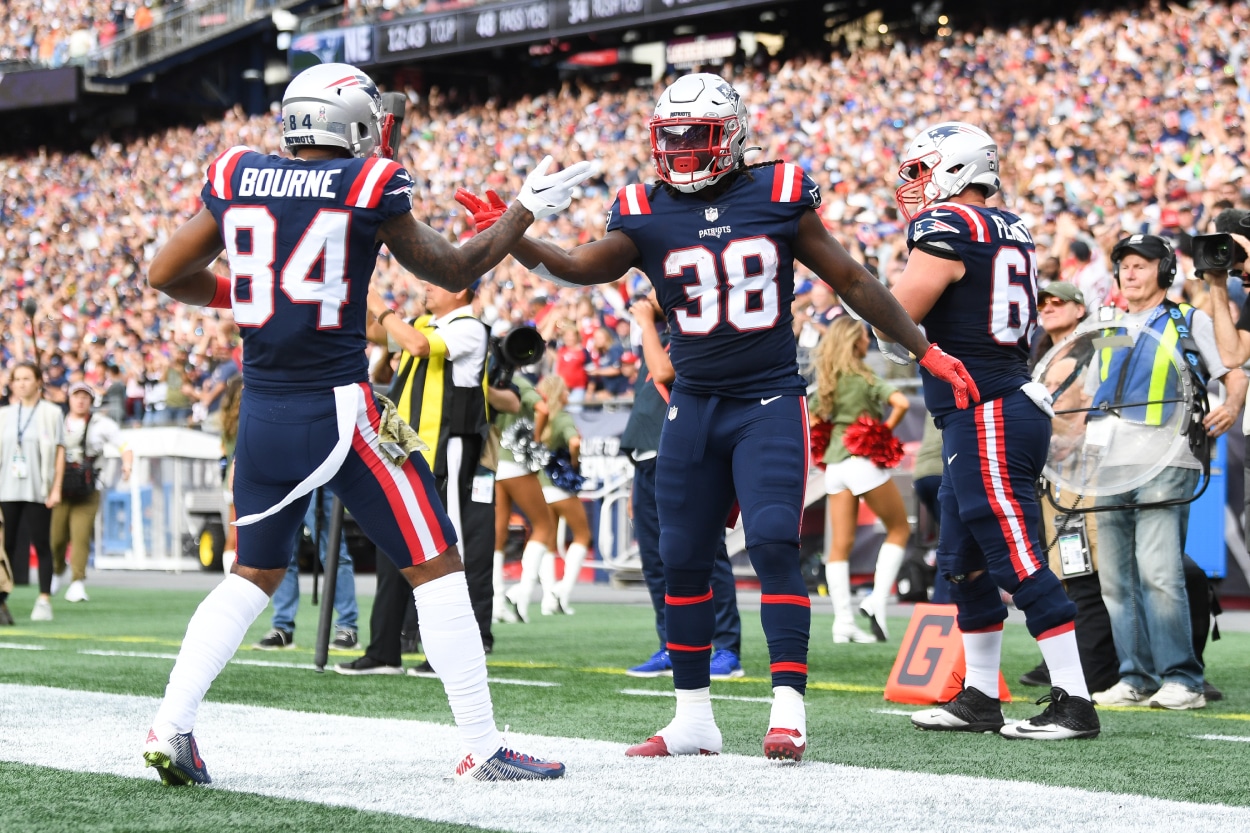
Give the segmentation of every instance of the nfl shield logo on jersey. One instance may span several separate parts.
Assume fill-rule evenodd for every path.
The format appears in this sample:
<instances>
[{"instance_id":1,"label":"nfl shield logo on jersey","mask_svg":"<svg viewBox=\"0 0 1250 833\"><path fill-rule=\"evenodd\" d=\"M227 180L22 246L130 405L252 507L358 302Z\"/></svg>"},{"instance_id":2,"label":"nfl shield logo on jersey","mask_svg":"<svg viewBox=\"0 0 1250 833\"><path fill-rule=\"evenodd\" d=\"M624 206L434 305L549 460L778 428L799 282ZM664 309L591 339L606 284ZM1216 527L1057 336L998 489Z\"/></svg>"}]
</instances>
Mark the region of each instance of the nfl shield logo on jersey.
<instances>
[{"instance_id":1,"label":"nfl shield logo on jersey","mask_svg":"<svg viewBox=\"0 0 1250 833\"><path fill-rule=\"evenodd\" d=\"M715 207L707 207L704 211L705 220L708 222L715 222L719 216L719 210Z\"/></svg>"},{"instance_id":2,"label":"nfl shield logo on jersey","mask_svg":"<svg viewBox=\"0 0 1250 833\"><path fill-rule=\"evenodd\" d=\"M677 406L671 406L668 412L667 419L670 421L674 420L677 416L678 410Z\"/></svg>"}]
</instances>

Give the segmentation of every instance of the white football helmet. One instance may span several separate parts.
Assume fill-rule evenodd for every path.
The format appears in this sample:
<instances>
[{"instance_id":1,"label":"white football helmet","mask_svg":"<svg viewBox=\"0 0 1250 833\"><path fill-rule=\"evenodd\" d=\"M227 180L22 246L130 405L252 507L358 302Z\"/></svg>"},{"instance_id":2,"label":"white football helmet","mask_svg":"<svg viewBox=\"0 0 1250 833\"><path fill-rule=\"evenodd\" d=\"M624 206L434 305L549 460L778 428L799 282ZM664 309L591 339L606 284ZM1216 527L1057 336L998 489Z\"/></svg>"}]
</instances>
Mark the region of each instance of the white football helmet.
<instances>
[{"instance_id":1,"label":"white football helmet","mask_svg":"<svg viewBox=\"0 0 1250 833\"><path fill-rule=\"evenodd\" d=\"M284 94L282 102L283 142L289 152L303 146L326 146L344 148L355 157L389 156L389 137L394 125L394 117L383 110L382 99L376 86L369 76L354 66L340 63L318 64L304 70L291 81Z\"/></svg>"},{"instance_id":2,"label":"white football helmet","mask_svg":"<svg viewBox=\"0 0 1250 833\"><path fill-rule=\"evenodd\" d=\"M905 184L896 190L896 201L903 215L909 220L930 204L946 199L975 184L985 188L987 197L997 193L1000 185L997 146L990 135L976 126L964 122L950 121L923 128L907 147L898 174Z\"/></svg>"},{"instance_id":3,"label":"white football helmet","mask_svg":"<svg viewBox=\"0 0 1250 833\"><path fill-rule=\"evenodd\" d=\"M738 166L742 159L748 134L747 111L739 93L720 76L707 73L697 73L680 77L661 94L650 125L652 152L658 175L665 182L684 193L693 193L713 184Z\"/></svg>"}]
</instances>

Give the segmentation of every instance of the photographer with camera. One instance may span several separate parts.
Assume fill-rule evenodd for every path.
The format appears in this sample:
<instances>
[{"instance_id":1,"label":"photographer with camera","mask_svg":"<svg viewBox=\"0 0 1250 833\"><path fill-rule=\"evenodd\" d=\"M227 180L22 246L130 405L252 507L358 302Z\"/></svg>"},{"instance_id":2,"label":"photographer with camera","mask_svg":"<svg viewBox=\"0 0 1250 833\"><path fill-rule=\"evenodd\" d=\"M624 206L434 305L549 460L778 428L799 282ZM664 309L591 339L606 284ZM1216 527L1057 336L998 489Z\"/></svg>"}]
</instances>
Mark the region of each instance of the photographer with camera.
<instances>
[{"instance_id":1,"label":"photographer with camera","mask_svg":"<svg viewBox=\"0 0 1250 833\"><path fill-rule=\"evenodd\" d=\"M1228 209L1215 216L1214 222L1215 233L1193 237L1195 271L1208 285L1212 302L1212 316L1216 341L1222 362L1229 367L1241 366L1250 361L1250 297L1243 305L1238 319L1234 323L1228 289L1229 275L1239 277L1244 285L1250 284L1250 276L1246 275L1247 255L1250 251L1250 210ZM1248 454L1244 474L1247 485L1250 486L1250 456ZM1250 436L1250 419L1243 415L1242 430ZM1246 488L1246 517L1250 519L1250 488Z\"/></svg>"},{"instance_id":2,"label":"photographer with camera","mask_svg":"<svg viewBox=\"0 0 1250 833\"><path fill-rule=\"evenodd\" d=\"M1156 477L1136 488L1097 499L1100 507L1115 507L1099 515L1100 580L1118 655L1120 680L1110 688L1093 694L1094 702L1107 706L1145 705L1172 710L1200 709L1205 706L1203 667L1194 650L1183 566L1190 497L1194 494L1204 462L1187 446ZM1207 380L1220 380L1227 388L1227 401L1207 412L1199 429L1209 438L1218 437L1230 428L1246 397L1246 375L1239 369L1226 367L1216 346L1211 317L1187 304L1176 305L1166 298L1177 272L1177 253L1168 240L1157 235L1135 234L1120 240L1111 251L1114 277L1127 304L1127 312L1107 322L1105 334L1132 338L1132 349L1111 358L1095 380L1094 403L1120 403L1159 398L1155 392L1165 388L1173 367L1171 351L1180 352L1195 378L1195 388L1204 403ZM1163 416L1147 408L1144 419L1150 424ZM1142 336L1147 329L1158 335L1158 341Z\"/></svg>"},{"instance_id":3,"label":"photographer with camera","mask_svg":"<svg viewBox=\"0 0 1250 833\"><path fill-rule=\"evenodd\" d=\"M399 416L415 429L427 447L423 452L460 543L470 602L485 652L492 651L491 613L492 607L491 559L494 506L493 473L481 463L488 436L488 407L484 384L489 338L487 326L474 315L472 304L477 284L455 293L427 281L424 286L426 315L404 322L375 291L368 294L371 317L365 333L370 341L402 354L387 396L396 404ZM336 672L349 675L402 673L401 633L414 602L411 587L389 558L377 558L377 586L370 624L370 642L363 657L336 666ZM427 661L409 671L432 672Z\"/></svg>"}]
</instances>

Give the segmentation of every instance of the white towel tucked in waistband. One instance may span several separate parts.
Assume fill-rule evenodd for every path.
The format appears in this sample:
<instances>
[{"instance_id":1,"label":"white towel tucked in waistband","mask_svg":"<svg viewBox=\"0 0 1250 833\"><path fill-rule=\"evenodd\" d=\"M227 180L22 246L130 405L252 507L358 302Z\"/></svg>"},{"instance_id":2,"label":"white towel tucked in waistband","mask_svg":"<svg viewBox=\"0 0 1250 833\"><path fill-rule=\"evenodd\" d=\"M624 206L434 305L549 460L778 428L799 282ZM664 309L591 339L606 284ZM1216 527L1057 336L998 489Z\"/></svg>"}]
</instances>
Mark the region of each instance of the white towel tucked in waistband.
<instances>
[{"instance_id":1,"label":"white towel tucked in waistband","mask_svg":"<svg viewBox=\"0 0 1250 833\"><path fill-rule=\"evenodd\" d=\"M336 443L325 460L284 498L277 504L265 511L240 518L233 522L235 526L249 525L275 514L296 500L311 493L317 488L329 482L340 469L348 454L356 427L358 414L364 405L364 388L359 384L348 384L334 388L338 437Z\"/></svg>"}]
</instances>

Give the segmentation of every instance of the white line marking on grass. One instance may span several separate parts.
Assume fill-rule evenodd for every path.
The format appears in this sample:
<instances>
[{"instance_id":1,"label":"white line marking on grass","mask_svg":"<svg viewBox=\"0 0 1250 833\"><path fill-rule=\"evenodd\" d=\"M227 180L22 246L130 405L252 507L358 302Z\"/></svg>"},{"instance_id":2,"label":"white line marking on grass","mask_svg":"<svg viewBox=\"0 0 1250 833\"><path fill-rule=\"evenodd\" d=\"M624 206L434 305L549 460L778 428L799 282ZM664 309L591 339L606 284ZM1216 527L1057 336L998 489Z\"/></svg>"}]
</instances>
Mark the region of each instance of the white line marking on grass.
<instances>
[{"instance_id":1,"label":"white line marking on grass","mask_svg":"<svg viewBox=\"0 0 1250 833\"><path fill-rule=\"evenodd\" d=\"M1216 741L1250 742L1250 736L1230 736L1206 734L1200 735L1190 736L1196 739Z\"/></svg>"},{"instance_id":2,"label":"white line marking on grass","mask_svg":"<svg viewBox=\"0 0 1250 833\"><path fill-rule=\"evenodd\" d=\"M488 683L492 685L498 684L505 685L511 685L535 687L558 687L562 685L556 682L529 680L510 678L502 678L488 677ZM410 676L434 680L440 679L437 674L429 672L418 672L407 674Z\"/></svg>"},{"instance_id":3,"label":"white line marking on grass","mask_svg":"<svg viewBox=\"0 0 1250 833\"><path fill-rule=\"evenodd\" d=\"M707 829L710 819L721 819L736 832L867 830L902 833L948 830L1138 833L1142 830L1250 830L1250 808L1192 803L995 779L879 770L807 761L796 767L777 767L759 756L726 755L627 760L621 743L508 734L509 744L525 752L566 762L569 776L552 783L467 784L443 781L461 755L458 733L450 724L297 712L209 701L200 706L195 738L214 783L208 790L235 791L375 811L512 833L616 833L624 829L674 833ZM158 704L157 699L0 683L0 760L71 771L107 773L149 781L154 809L161 807L162 788L143 766L139 750Z\"/></svg>"},{"instance_id":4,"label":"white line marking on grass","mask_svg":"<svg viewBox=\"0 0 1250 833\"><path fill-rule=\"evenodd\" d=\"M643 696L664 697L675 698L675 691L663 691L639 689L623 689L619 693L634 696ZM723 695L714 695L709 696L714 700L720 700L749 702L772 703L773 699L769 697L754 697Z\"/></svg>"},{"instance_id":5,"label":"white line marking on grass","mask_svg":"<svg viewBox=\"0 0 1250 833\"><path fill-rule=\"evenodd\" d=\"M37 651L45 650L45 646L14 643L0 643L0 649L18 650Z\"/></svg>"},{"instance_id":6,"label":"white line marking on grass","mask_svg":"<svg viewBox=\"0 0 1250 833\"><path fill-rule=\"evenodd\" d=\"M910 717L917 712L911 711L896 709L875 709L871 712L879 714L890 715L906 716Z\"/></svg>"},{"instance_id":7,"label":"white line marking on grass","mask_svg":"<svg viewBox=\"0 0 1250 833\"><path fill-rule=\"evenodd\" d=\"M120 657L177 660L177 654L142 652L133 652L83 649L78 651L78 654L108 657ZM244 659L234 658L228 664L257 667L308 670L317 670L314 664ZM491 677L487 680L491 684L529 686L536 687L559 687L560 683L553 682ZM437 679L435 674L422 673L415 676ZM29 648L33 650L42 650L42 648Z\"/></svg>"}]
</instances>

